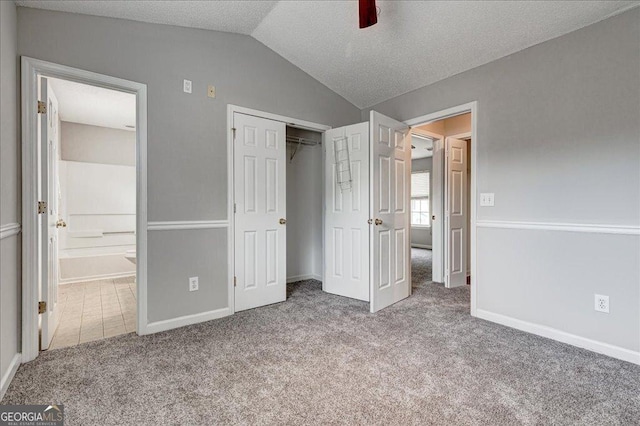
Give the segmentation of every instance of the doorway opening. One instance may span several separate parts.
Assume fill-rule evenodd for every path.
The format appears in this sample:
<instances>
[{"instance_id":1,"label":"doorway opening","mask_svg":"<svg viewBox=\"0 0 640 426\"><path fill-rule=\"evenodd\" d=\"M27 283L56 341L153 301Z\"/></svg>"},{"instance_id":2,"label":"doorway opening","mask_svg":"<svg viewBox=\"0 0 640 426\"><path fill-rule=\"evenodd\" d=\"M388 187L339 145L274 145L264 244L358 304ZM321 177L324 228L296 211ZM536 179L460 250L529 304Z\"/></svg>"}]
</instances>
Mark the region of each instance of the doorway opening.
<instances>
[{"instance_id":1,"label":"doorway opening","mask_svg":"<svg viewBox=\"0 0 640 426\"><path fill-rule=\"evenodd\" d=\"M412 272L414 288L427 285L439 285L448 288L470 286L471 310L473 315L475 304L475 290L473 273L475 262L475 253L473 249L475 242L475 153L475 102L407 121L411 128L412 152L412 183L411 194L412 206L411 229Z\"/></svg>"},{"instance_id":2,"label":"doorway opening","mask_svg":"<svg viewBox=\"0 0 640 426\"><path fill-rule=\"evenodd\" d=\"M42 271L49 283L49 307L56 312L49 330L41 330L41 349L56 349L136 331L136 95L58 78L39 76L40 98L47 101L47 112L40 117L45 124L41 126L40 141L42 159L47 158L47 218L43 235L48 241L48 268Z\"/></svg>"},{"instance_id":3,"label":"doorway opening","mask_svg":"<svg viewBox=\"0 0 640 426\"><path fill-rule=\"evenodd\" d=\"M22 362L34 360L41 350L53 349L130 332L148 334L146 314L147 240L146 143L147 132L146 85L22 56L21 64L22 96L23 257L22 322Z\"/></svg>"}]
</instances>

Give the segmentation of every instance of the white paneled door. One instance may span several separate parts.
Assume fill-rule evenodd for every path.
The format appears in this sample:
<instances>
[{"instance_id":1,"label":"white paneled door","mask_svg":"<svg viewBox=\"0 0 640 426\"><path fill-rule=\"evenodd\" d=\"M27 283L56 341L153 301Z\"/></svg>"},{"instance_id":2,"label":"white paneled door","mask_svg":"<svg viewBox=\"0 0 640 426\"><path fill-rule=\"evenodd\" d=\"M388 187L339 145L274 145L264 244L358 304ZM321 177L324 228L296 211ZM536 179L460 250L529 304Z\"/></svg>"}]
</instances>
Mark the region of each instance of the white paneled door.
<instances>
[{"instance_id":1,"label":"white paneled door","mask_svg":"<svg viewBox=\"0 0 640 426\"><path fill-rule=\"evenodd\" d=\"M449 288L466 285L466 254L468 217L467 208L467 146L465 141L447 137L445 144L445 164L446 168L445 177L445 243L444 247L445 261L445 286Z\"/></svg>"},{"instance_id":2,"label":"white paneled door","mask_svg":"<svg viewBox=\"0 0 640 426\"><path fill-rule=\"evenodd\" d=\"M445 154L444 143L444 139L435 140L433 146L432 169L431 177L432 181L432 190L430 195L431 201L432 219L431 223L432 239L432 280L439 283L444 283L444 256L443 252L444 242L444 198L443 194L444 190L444 158Z\"/></svg>"},{"instance_id":3,"label":"white paneled door","mask_svg":"<svg viewBox=\"0 0 640 426\"><path fill-rule=\"evenodd\" d=\"M324 140L325 160L324 168L325 208L324 241L324 275L323 288L325 292L366 301L370 299L369 278L369 181L369 123L366 122L325 131ZM338 183L340 172L350 177L350 182L342 185ZM348 162L340 159L340 153L336 154L346 143L347 151L343 156L348 157Z\"/></svg>"},{"instance_id":4,"label":"white paneled door","mask_svg":"<svg viewBox=\"0 0 640 426\"><path fill-rule=\"evenodd\" d=\"M371 110L370 119L371 145L370 150L371 225L370 256L371 268L370 311L375 312L409 296L411 291L410 247L410 198L411 144L409 138L409 126Z\"/></svg>"},{"instance_id":5,"label":"white paneled door","mask_svg":"<svg viewBox=\"0 0 640 426\"><path fill-rule=\"evenodd\" d=\"M233 119L234 137L234 157L235 259L235 312L279 302L286 300L286 181L285 177L286 167L285 124L281 122L238 113L234 113Z\"/></svg>"},{"instance_id":6,"label":"white paneled door","mask_svg":"<svg viewBox=\"0 0 640 426\"><path fill-rule=\"evenodd\" d=\"M62 225L58 210L59 192L58 165L59 129L58 101L46 78L42 78L40 84L40 99L46 103L46 113L40 114L39 139L41 154L41 165L40 200L47 200L47 211L40 215L41 243L41 295L40 300L46 302L46 310L41 317L41 349L45 351L49 347L57 327L59 317L58 306L58 282L59 278L58 257L58 227Z\"/></svg>"}]
</instances>

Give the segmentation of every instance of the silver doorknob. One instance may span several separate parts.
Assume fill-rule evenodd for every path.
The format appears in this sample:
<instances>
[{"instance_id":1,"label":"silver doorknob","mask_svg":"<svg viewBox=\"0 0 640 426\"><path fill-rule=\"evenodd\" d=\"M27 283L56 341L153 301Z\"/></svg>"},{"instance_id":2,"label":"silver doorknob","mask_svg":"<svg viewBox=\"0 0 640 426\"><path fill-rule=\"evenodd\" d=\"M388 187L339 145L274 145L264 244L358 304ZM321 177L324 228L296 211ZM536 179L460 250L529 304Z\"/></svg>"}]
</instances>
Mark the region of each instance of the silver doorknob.
<instances>
[{"instance_id":1,"label":"silver doorknob","mask_svg":"<svg viewBox=\"0 0 640 426\"><path fill-rule=\"evenodd\" d=\"M56 223L56 228L63 228L67 227L67 226L66 222L62 219L59 219Z\"/></svg>"},{"instance_id":2,"label":"silver doorknob","mask_svg":"<svg viewBox=\"0 0 640 426\"><path fill-rule=\"evenodd\" d=\"M384 222L380 219L375 219L375 225L377 226L382 224Z\"/></svg>"},{"instance_id":3,"label":"silver doorknob","mask_svg":"<svg viewBox=\"0 0 640 426\"><path fill-rule=\"evenodd\" d=\"M279 220L280 225L281 224L282 225L286 224L286 219L282 218Z\"/></svg>"}]
</instances>

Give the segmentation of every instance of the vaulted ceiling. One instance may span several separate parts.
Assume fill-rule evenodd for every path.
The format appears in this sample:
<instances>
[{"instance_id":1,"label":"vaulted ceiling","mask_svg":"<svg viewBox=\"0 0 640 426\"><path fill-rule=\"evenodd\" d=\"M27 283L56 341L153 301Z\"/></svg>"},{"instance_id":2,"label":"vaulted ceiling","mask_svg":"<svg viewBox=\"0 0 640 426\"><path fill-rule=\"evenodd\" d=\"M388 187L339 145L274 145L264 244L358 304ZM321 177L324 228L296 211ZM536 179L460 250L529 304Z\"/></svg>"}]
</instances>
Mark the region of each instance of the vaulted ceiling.
<instances>
[{"instance_id":1,"label":"vaulted ceiling","mask_svg":"<svg viewBox=\"0 0 640 426\"><path fill-rule=\"evenodd\" d=\"M358 28L358 1L127 1L117 0L75 1L17 0L17 4L22 6L246 34L255 38L360 108L364 108L481 65L596 22L619 12L638 5L638 1L378 1L379 11L378 25L362 30Z\"/></svg>"}]
</instances>

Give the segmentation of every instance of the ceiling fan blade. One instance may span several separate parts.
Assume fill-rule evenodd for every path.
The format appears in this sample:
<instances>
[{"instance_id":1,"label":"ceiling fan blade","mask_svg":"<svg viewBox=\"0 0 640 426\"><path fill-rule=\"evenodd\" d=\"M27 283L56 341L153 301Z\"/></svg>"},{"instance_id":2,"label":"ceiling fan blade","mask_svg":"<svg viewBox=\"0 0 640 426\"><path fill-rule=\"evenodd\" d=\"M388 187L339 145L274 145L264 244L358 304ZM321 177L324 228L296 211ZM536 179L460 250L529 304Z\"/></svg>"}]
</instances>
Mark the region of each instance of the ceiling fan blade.
<instances>
[{"instance_id":1,"label":"ceiling fan blade","mask_svg":"<svg viewBox=\"0 0 640 426\"><path fill-rule=\"evenodd\" d=\"M373 25L377 23L377 11L375 3L375 0L359 0L359 28L366 28Z\"/></svg>"}]
</instances>

